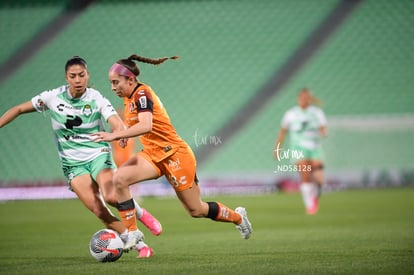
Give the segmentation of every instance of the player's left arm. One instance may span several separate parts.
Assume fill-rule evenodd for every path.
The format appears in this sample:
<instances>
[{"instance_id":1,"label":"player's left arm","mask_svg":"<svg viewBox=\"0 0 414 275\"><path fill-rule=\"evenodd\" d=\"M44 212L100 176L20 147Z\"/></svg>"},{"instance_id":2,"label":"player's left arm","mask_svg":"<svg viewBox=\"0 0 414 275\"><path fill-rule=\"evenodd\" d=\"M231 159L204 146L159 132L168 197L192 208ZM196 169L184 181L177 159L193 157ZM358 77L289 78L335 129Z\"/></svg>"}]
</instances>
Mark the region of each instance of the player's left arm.
<instances>
[{"instance_id":1,"label":"player's left arm","mask_svg":"<svg viewBox=\"0 0 414 275\"><path fill-rule=\"evenodd\" d=\"M279 149L282 145L285 139L286 135L288 131L288 129L286 128L281 127L281 128L277 137L274 148L273 152L273 156L276 160L278 152Z\"/></svg>"},{"instance_id":2,"label":"player's left arm","mask_svg":"<svg viewBox=\"0 0 414 275\"><path fill-rule=\"evenodd\" d=\"M108 123L110 126L113 132L116 132L126 130L127 128L122 120L119 115L114 115L108 118ZM121 148L125 148L127 146L128 140L127 138L120 138L118 142L119 146L121 146Z\"/></svg>"},{"instance_id":3,"label":"player's left arm","mask_svg":"<svg viewBox=\"0 0 414 275\"><path fill-rule=\"evenodd\" d=\"M327 120L325 115L323 111L321 110L320 109L319 115L319 119L320 123L319 132L322 138L327 136Z\"/></svg>"},{"instance_id":4,"label":"player's left arm","mask_svg":"<svg viewBox=\"0 0 414 275\"><path fill-rule=\"evenodd\" d=\"M153 118L152 112L139 112L138 115L139 122L124 131L122 131L115 133L115 139L124 138L136 137L147 133L151 132L152 128L152 116Z\"/></svg>"},{"instance_id":5,"label":"player's left arm","mask_svg":"<svg viewBox=\"0 0 414 275\"><path fill-rule=\"evenodd\" d=\"M103 141L109 141L118 140L123 138L127 138L136 137L148 133L152 131L153 119L153 101L152 96L147 89L142 89L137 92L134 96L134 101L137 107L138 124L137 123L125 130L115 132L111 133L99 132L93 135L96 142Z\"/></svg>"},{"instance_id":6,"label":"player's left arm","mask_svg":"<svg viewBox=\"0 0 414 275\"><path fill-rule=\"evenodd\" d=\"M326 137L327 135L327 129L326 124L325 126L321 126L319 129L319 130L321 137Z\"/></svg>"},{"instance_id":7,"label":"player's left arm","mask_svg":"<svg viewBox=\"0 0 414 275\"><path fill-rule=\"evenodd\" d=\"M95 142L105 141L109 142L115 140L140 136L140 135L148 133L152 130L152 112L142 112L138 114L139 122L136 124L125 130L117 131L110 133L104 132L100 132L93 134Z\"/></svg>"}]
</instances>

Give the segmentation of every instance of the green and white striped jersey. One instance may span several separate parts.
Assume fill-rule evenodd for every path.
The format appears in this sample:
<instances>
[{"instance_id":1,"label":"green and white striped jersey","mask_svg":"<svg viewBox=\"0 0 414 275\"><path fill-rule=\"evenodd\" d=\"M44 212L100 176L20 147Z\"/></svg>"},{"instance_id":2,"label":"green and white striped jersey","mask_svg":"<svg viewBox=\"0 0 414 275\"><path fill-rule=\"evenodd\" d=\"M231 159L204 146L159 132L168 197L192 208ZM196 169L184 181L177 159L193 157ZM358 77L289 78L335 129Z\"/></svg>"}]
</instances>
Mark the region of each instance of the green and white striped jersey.
<instances>
[{"instance_id":1,"label":"green and white striped jersey","mask_svg":"<svg viewBox=\"0 0 414 275\"><path fill-rule=\"evenodd\" d=\"M88 87L81 98L73 98L69 92L69 87L65 85L52 90L45 91L34 97L31 101L35 109L39 112L47 112L50 114L51 122L54 133L59 155L63 165L69 166L82 165L102 154L111 152L111 148L109 144L105 142L96 143L91 138L90 134L104 130L102 119L108 120L109 116L118 114L109 101L98 91Z\"/></svg>"},{"instance_id":2,"label":"green and white striped jersey","mask_svg":"<svg viewBox=\"0 0 414 275\"><path fill-rule=\"evenodd\" d=\"M290 145L294 147L297 146L302 147L308 149L315 149L321 145L320 127L326 126L327 121L324 112L319 108L315 106L310 106L305 109L300 108L299 106L295 106L288 110L284 115L281 125L282 128L288 129L290 138Z\"/></svg>"}]
</instances>

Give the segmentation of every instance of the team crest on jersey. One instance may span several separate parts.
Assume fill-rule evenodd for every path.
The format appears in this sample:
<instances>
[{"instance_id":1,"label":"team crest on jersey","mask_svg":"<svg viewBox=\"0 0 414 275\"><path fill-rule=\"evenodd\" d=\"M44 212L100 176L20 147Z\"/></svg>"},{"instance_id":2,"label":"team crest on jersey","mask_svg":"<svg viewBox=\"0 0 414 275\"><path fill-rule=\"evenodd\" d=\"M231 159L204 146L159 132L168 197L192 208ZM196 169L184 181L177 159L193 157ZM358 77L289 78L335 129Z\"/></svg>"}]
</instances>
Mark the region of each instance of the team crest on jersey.
<instances>
[{"instance_id":1,"label":"team crest on jersey","mask_svg":"<svg viewBox=\"0 0 414 275\"><path fill-rule=\"evenodd\" d=\"M130 102L129 105L129 109L130 113L134 113L133 112L135 108L135 106L134 102Z\"/></svg>"},{"instance_id":2,"label":"team crest on jersey","mask_svg":"<svg viewBox=\"0 0 414 275\"><path fill-rule=\"evenodd\" d=\"M92 109L91 105L87 104L83 107L82 113L86 116L89 117L92 113Z\"/></svg>"},{"instance_id":3,"label":"team crest on jersey","mask_svg":"<svg viewBox=\"0 0 414 275\"><path fill-rule=\"evenodd\" d=\"M37 105L41 108L43 108L44 104L44 101L43 103L42 99L39 98L37 101Z\"/></svg>"}]
</instances>

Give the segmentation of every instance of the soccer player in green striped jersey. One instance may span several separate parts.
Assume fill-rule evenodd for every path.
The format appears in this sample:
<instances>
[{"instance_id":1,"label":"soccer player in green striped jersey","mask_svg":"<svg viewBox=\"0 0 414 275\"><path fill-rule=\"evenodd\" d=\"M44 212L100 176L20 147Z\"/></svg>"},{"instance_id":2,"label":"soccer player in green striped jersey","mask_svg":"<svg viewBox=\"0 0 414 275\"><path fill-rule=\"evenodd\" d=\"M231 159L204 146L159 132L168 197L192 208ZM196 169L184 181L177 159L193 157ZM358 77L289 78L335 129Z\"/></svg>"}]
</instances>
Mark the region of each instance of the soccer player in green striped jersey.
<instances>
[{"instance_id":1,"label":"soccer player in green striped jersey","mask_svg":"<svg viewBox=\"0 0 414 275\"><path fill-rule=\"evenodd\" d=\"M321 102L313 96L308 88L302 88L297 97L298 104L290 109L284 114L274 150L274 155L277 160L286 159L290 159L291 163L289 171L295 171L299 172L301 182L300 187L307 214L317 214L322 185L324 180L323 165L323 154L321 144L322 138L326 136L326 118L323 110L315 105ZM289 148L282 148L285 137L289 132Z\"/></svg>"},{"instance_id":2,"label":"soccer player in green striped jersey","mask_svg":"<svg viewBox=\"0 0 414 275\"><path fill-rule=\"evenodd\" d=\"M67 61L65 67L65 76L67 84L54 89L45 91L37 95L28 101L10 108L0 119L0 128L9 123L22 114L33 112L45 112L49 114L64 174L67 179L70 189L75 193L85 206L99 218L107 228L117 231L122 237L126 235L127 230L123 223L107 208L105 202L116 207L117 201L115 190L112 180L115 167L110 146L107 142L94 142L90 135L104 129L102 120L107 121L113 131L119 131L125 129L125 125L112 105L99 91L88 87L89 74L86 61L80 57L74 56ZM155 235L159 235L162 230L160 223L147 211L135 203L139 220ZM137 248L138 254L145 246L145 258L153 254L148 252L148 246L142 241ZM125 147L127 140L122 138L120 145Z\"/></svg>"}]
</instances>

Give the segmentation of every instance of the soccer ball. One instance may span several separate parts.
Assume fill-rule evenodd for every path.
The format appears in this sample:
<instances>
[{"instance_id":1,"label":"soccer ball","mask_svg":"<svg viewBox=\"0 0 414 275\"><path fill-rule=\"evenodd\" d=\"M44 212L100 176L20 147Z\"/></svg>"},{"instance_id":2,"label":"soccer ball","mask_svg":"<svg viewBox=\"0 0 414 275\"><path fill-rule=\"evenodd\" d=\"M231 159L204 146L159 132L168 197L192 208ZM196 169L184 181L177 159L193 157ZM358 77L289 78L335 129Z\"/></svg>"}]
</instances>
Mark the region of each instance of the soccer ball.
<instances>
[{"instance_id":1,"label":"soccer ball","mask_svg":"<svg viewBox=\"0 0 414 275\"><path fill-rule=\"evenodd\" d=\"M90 241L89 247L91 255L99 262L113 262L118 260L122 256L123 252L123 248L124 244L118 233L112 230L108 229L102 229L94 233Z\"/></svg>"}]
</instances>

